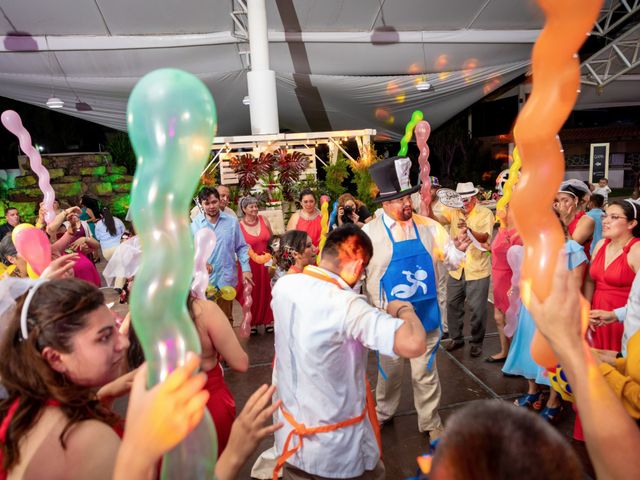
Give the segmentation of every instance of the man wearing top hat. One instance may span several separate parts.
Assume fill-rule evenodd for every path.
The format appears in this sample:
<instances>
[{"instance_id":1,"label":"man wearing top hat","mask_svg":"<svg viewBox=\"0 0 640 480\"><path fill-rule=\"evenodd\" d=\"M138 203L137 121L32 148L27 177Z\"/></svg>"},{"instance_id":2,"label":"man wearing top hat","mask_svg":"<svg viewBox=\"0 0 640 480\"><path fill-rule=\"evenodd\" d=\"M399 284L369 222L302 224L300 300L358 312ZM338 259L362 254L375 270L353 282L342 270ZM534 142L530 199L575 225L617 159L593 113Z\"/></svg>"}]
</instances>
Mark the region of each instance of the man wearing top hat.
<instances>
[{"instance_id":1,"label":"man wearing top hat","mask_svg":"<svg viewBox=\"0 0 640 480\"><path fill-rule=\"evenodd\" d=\"M464 205L463 209L446 209L442 214L451 225L450 234L454 236L464 232L468 235L472 242L467 250L464 265L454 271L450 271L447 286L447 318L451 342L445 347L449 352L465 345L462 331L465 312L465 299L470 311L471 337L470 355L475 358L481 355L486 326L488 297L491 269L490 242L495 222L494 214L489 209L478 204L478 190L472 182L457 183L456 192L461 196Z\"/></svg>"},{"instance_id":2,"label":"man wearing top hat","mask_svg":"<svg viewBox=\"0 0 640 480\"><path fill-rule=\"evenodd\" d=\"M428 222L414 222L410 195L420 189L419 185L411 187L409 176L412 161L406 157L391 157L372 165L369 171L380 192L375 201L382 204L383 213L363 227L363 231L369 235L373 245L373 255L366 270L366 292L370 302L378 308L384 308L392 299L410 302L427 333L427 349L424 355L411 359L412 379L419 431L428 433L432 440L440 436L443 426L437 410L441 393L439 380L435 362L435 355L441 336L441 318L437 295L437 271L434 267L435 261L441 261L449 269L456 269L464 259L464 252L471 242L465 233L452 241L447 235L434 235L434 230ZM383 423L393 418L399 404L404 360L380 355L378 380L376 390L378 422Z\"/></svg>"}]
</instances>

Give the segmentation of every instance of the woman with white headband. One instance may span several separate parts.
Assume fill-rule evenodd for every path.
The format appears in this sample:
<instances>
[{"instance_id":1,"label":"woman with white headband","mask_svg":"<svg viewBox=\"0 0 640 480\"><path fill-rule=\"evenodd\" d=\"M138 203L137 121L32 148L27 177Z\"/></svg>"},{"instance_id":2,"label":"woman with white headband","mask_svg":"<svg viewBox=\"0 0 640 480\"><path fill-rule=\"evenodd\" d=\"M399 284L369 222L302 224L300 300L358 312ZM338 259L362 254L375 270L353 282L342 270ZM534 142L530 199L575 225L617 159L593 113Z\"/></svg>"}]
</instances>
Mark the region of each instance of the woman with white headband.
<instances>
[{"instance_id":1,"label":"woman with white headband","mask_svg":"<svg viewBox=\"0 0 640 480\"><path fill-rule=\"evenodd\" d=\"M154 469L161 455L182 440L199 422L202 417L209 395L203 388L207 379L205 373L195 374L200 364L200 358L190 353L184 366L175 370L165 382L147 391L144 385L147 377L145 366L141 367L133 381L124 436L121 420L97 399L96 390L121 375L129 343L127 338L118 331L113 313L105 306L101 291L89 283L75 279L30 282L28 289L18 298L13 311L5 314L9 322L0 344L0 377L8 396L0 401L0 479L96 479L135 480L154 477ZM239 469L261 440L280 426L263 426L278 405L267 406L274 390L264 385L250 398L231 431L228 450L218 459L215 474L221 480L236 478ZM3 289L6 285L30 281L9 279L2 282ZM2 298L15 294L17 289L9 287Z\"/></svg>"},{"instance_id":2,"label":"woman with white headband","mask_svg":"<svg viewBox=\"0 0 640 480\"><path fill-rule=\"evenodd\" d=\"M587 258L590 258L591 242L595 227L595 222L580 208L583 202L590 194L587 186L582 182L569 180L562 183L555 199L554 208L558 214L562 222L567 228L572 239L584 247Z\"/></svg>"},{"instance_id":3,"label":"woman with white headband","mask_svg":"<svg viewBox=\"0 0 640 480\"><path fill-rule=\"evenodd\" d=\"M627 199L612 201L608 206L602 220L602 232L603 238L595 247L590 273L585 286L585 295L591 302L592 309L610 311L626 305L632 283L640 267L640 226L638 222L640 211L640 202ZM623 323L618 321L606 323L596 319L592 324L592 347L620 352L623 330Z\"/></svg>"},{"instance_id":4,"label":"woman with white headband","mask_svg":"<svg viewBox=\"0 0 640 480\"><path fill-rule=\"evenodd\" d=\"M640 203L630 199L610 201L602 220L602 238L594 248L592 262L584 286L585 297L590 301L592 310L609 311L625 306L634 278L640 267L640 226L638 222L640 211ZM605 320L597 317L591 319L591 325L587 335L590 345L597 349L620 352L624 327L622 322ZM576 440L584 440L580 418L577 415L573 435Z\"/></svg>"}]
</instances>

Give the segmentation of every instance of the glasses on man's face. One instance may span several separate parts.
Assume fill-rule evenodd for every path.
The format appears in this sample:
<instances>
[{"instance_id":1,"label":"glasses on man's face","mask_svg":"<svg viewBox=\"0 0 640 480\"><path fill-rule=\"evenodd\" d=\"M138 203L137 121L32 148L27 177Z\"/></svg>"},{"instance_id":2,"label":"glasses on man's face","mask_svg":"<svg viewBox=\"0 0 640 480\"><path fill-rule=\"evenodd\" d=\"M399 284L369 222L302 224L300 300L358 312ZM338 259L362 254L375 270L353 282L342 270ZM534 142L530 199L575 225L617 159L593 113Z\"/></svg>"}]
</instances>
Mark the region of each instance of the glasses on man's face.
<instances>
[{"instance_id":1,"label":"glasses on man's face","mask_svg":"<svg viewBox=\"0 0 640 480\"><path fill-rule=\"evenodd\" d=\"M625 219L626 221L626 217L624 215L610 214L603 213L601 216L602 220L606 220L615 221L621 219Z\"/></svg>"}]
</instances>

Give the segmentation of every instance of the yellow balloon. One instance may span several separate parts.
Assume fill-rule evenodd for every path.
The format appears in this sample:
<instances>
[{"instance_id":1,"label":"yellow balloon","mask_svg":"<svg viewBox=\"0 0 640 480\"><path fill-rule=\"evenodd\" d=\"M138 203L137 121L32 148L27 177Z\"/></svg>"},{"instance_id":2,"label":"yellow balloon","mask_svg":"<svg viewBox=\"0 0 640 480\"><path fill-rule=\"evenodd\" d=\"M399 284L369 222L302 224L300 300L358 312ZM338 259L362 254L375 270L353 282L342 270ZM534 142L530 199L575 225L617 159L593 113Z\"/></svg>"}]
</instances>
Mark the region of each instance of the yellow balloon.
<instances>
[{"instance_id":1,"label":"yellow balloon","mask_svg":"<svg viewBox=\"0 0 640 480\"><path fill-rule=\"evenodd\" d=\"M12 234L12 240L15 245L16 240L16 236L23 230L29 228L35 228L33 224L23 223L18 225L13 229Z\"/></svg>"},{"instance_id":2,"label":"yellow balloon","mask_svg":"<svg viewBox=\"0 0 640 480\"><path fill-rule=\"evenodd\" d=\"M503 196L498 201L496 205L496 210L498 219L500 223L502 227L505 223L506 211L506 205L510 202L512 191L519 179L519 174L522 162L516 145L513 152L513 161L511 166L509 169L509 177L503 187Z\"/></svg>"},{"instance_id":3,"label":"yellow balloon","mask_svg":"<svg viewBox=\"0 0 640 480\"><path fill-rule=\"evenodd\" d=\"M27 271L29 278L34 279L38 279L40 276L32 269L31 265L27 263Z\"/></svg>"},{"instance_id":4,"label":"yellow balloon","mask_svg":"<svg viewBox=\"0 0 640 480\"><path fill-rule=\"evenodd\" d=\"M236 296L236 290L234 287L230 286L223 286L220 290L221 298L225 300L229 301L233 300Z\"/></svg>"}]
</instances>

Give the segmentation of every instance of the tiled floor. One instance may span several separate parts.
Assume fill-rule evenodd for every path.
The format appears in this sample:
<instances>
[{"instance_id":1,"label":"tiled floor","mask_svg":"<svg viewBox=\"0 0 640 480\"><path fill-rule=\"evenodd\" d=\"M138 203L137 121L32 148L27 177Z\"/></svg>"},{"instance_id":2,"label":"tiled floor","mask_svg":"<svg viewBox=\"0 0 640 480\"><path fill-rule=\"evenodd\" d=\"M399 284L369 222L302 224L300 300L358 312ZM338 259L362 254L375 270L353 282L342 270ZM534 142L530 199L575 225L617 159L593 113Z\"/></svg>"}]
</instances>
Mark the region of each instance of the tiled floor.
<instances>
[{"instance_id":1,"label":"tiled floor","mask_svg":"<svg viewBox=\"0 0 640 480\"><path fill-rule=\"evenodd\" d=\"M489 303L487 326L483 356L471 359L468 346L450 353L440 349L437 355L437 363L442 389L440 412L444 422L454 412L470 402L481 399L498 399L509 402L526 391L526 381L521 378L510 378L503 376L501 370L502 364L490 364L483 361L484 357L498 351L499 343L493 319L492 303ZM426 450L426 441L417 429L417 418L413 402L409 365L404 376L402 400L396 418L382 428L383 452L388 479L396 480L415 475L417 456ZM245 347L250 355L250 368L245 374L226 370L226 380L235 398L238 413L251 394L262 384L271 382L271 363L274 351L272 334L262 334L248 339ZM594 477L584 445L571 441L574 415L569 405L565 405L565 414L556 426L573 445L585 465L586 478ZM249 479L251 467L259 454L274 444L271 436L263 442L241 471L239 479ZM367 374L374 389L377 378L377 369L375 355L370 354ZM108 303L115 300L115 309L122 315L126 314L127 305L119 305L112 290L105 290ZM242 314L239 305L235 302L234 317L239 320Z\"/></svg>"},{"instance_id":2,"label":"tiled floor","mask_svg":"<svg viewBox=\"0 0 640 480\"><path fill-rule=\"evenodd\" d=\"M464 348L450 353L441 348L437 355L437 363L442 389L440 412L445 422L451 414L469 402L480 399L497 399L509 401L526 391L526 381L521 378L510 378L503 376L501 370L502 364L490 364L483 361L485 356L498 351L499 343L493 320L492 304L489 304L487 331L484 346L484 354L478 358L470 358L468 345ZM413 402L409 365L405 370L402 399L396 419L382 428L383 451L388 479L402 479L414 475L416 470L416 456L425 451L427 442L418 431L416 414ZM239 410L251 393L262 383L269 383L271 376L271 360L273 356L273 334L250 337L247 347L252 365L247 373L226 372L226 380L235 398ZM569 405L565 405L565 414L556 426L570 441L574 415ZM239 478L250 478L249 473L254 460L260 452L272 445L272 438L266 439L243 469ZM371 354L369 358L368 373L373 389L377 380L375 355ZM575 448L585 464L586 470L591 471L583 444L574 444Z\"/></svg>"}]
</instances>

